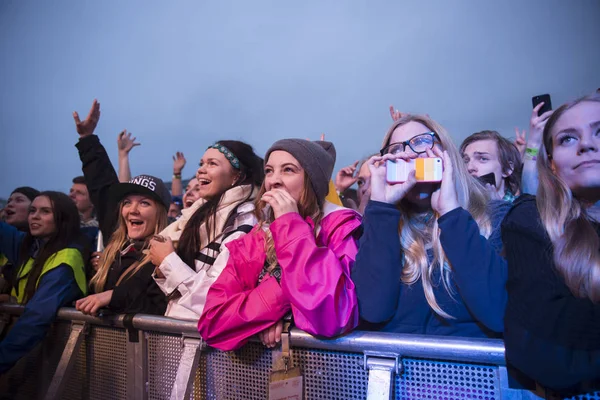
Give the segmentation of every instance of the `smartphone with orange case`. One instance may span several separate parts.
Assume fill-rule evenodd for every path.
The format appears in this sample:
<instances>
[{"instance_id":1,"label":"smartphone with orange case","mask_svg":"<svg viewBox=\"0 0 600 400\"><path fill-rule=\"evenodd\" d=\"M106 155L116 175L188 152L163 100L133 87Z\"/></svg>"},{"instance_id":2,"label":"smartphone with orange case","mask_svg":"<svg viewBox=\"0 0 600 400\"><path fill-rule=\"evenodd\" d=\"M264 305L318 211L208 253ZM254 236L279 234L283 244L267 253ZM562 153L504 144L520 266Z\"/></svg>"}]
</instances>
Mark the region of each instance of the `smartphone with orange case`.
<instances>
[{"instance_id":1,"label":"smartphone with orange case","mask_svg":"<svg viewBox=\"0 0 600 400\"><path fill-rule=\"evenodd\" d=\"M417 182L440 182L442 179L443 166L442 159L438 157L433 158L419 158L413 159L408 162L400 159L396 160L387 160L386 165L386 179L388 183L402 183L407 181L409 175L412 170L416 170L416 178Z\"/></svg>"}]
</instances>

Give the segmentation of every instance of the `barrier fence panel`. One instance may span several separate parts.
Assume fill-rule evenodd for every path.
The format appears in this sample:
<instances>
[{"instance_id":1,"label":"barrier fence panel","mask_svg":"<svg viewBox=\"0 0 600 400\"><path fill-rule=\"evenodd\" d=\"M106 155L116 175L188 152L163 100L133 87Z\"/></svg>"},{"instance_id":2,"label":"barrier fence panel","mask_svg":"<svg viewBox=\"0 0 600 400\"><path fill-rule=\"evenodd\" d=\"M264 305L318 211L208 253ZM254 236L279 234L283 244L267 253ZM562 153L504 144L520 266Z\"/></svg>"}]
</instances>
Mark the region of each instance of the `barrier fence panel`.
<instances>
[{"instance_id":1,"label":"barrier fence panel","mask_svg":"<svg viewBox=\"0 0 600 400\"><path fill-rule=\"evenodd\" d=\"M124 315L100 319L82 315L71 309L63 309L45 341L0 379L0 399L31 399L42 398L59 386L62 399L218 399L267 399L269 378L273 362L273 352L257 342L251 342L236 352L224 352L204 347L197 333L195 323L152 316L135 316L124 323ZM367 398L420 399L541 399L531 392L507 389L503 343L497 340L478 340L364 332L356 332L331 340L320 340L293 328L290 337L292 364L302 368L304 379L304 394L306 399L363 399ZM75 330L85 322L90 328L82 337L82 344L69 359L68 339L72 328L71 321L76 321ZM600 391L568 398L574 400L600 400ZM0 313L18 315L23 309L13 306L0 306Z\"/></svg>"}]
</instances>

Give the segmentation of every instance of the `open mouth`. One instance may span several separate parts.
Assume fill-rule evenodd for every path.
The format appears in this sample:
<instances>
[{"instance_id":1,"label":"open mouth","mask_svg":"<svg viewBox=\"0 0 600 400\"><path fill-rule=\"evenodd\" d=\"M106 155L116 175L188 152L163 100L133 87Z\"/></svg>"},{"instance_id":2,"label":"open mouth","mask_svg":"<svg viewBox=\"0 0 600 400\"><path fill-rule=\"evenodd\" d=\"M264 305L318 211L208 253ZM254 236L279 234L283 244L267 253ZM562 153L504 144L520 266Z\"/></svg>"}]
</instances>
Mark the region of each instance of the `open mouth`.
<instances>
[{"instance_id":1,"label":"open mouth","mask_svg":"<svg viewBox=\"0 0 600 400\"><path fill-rule=\"evenodd\" d=\"M15 212L11 210L5 210L5 215L7 216L11 216L15 214Z\"/></svg>"},{"instance_id":2,"label":"open mouth","mask_svg":"<svg viewBox=\"0 0 600 400\"><path fill-rule=\"evenodd\" d=\"M203 186L207 185L211 183L211 181L207 179L198 179L198 183L202 186Z\"/></svg>"},{"instance_id":3,"label":"open mouth","mask_svg":"<svg viewBox=\"0 0 600 400\"><path fill-rule=\"evenodd\" d=\"M36 230L40 228L41 226L41 225L36 223L32 223L31 225L30 223L30 230Z\"/></svg>"},{"instance_id":4,"label":"open mouth","mask_svg":"<svg viewBox=\"0 0 600 400\"><path fill-rule=\"evenodd\" d=\"M194 201L192 200L186 200L184 204L185 206L185 208L187 208L191 207L194 203Z\"/></svg>"},{"instance_id":5,"label":"open mouth","mask_svg":"<svg viewBox=\"0 0 600 400\"><path fill-rule=\"evenodd\" d=\"M134 220L130 219L129 222L132 226L140 227L141 226L144 224L144 221L140 220Z\"/></svg>"}]
</instances>

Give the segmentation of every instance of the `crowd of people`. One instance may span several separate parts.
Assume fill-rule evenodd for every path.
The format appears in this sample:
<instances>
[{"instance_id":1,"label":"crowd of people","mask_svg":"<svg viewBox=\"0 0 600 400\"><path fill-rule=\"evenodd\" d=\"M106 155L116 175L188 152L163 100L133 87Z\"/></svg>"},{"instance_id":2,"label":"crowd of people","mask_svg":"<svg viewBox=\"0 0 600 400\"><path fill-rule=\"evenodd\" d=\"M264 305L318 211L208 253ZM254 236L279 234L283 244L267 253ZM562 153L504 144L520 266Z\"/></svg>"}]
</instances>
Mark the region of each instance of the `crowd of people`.
<instances>
[{"instance_id":1,"label":"crowd of people","mask_svg":"<svg viewBox=\"0 0 600 400\"><path fill-rule=\"evenodd\" d=\"M173 178L170 190L161 179L150 175L131 176L128 153L140 143L125 130L118 135L119 164L116 172L96 131L101 105L95 100L85 120L73 113L83 174L75 178L69 195L26 187L15 188L1 214L0 231L1 301L23 304L26 310L0 342L0 374L5 373L45 336L60 307L71 306L88 315L101 316L110 313L144 313L197 321L200 335L211 346L224 351L239 349L255 334L267 348L280 343L284 318L291 317L296 327L316 336L333 337L358 329L402 333L504 339L512 386L523 388L545 387L566 392L596 385L600 376L600 96L597 92L538 115L543 102L532 110L528 132L516 130L516 140L510 141L492 129L474 133L457 146L448 132L428 115L413 115L390 108L392 122L379 147L373 142L372 155L334 173L336 150L331 141L285 138L272 144L262 159L248 143L220 138L206 149L194 176L184 190L181 177L187 161L181 152L173 156ZM440 180L424 181L413 168L403 182L389 182L388 169L396 163L410 163L419 158L434 158L443 164Z\"/></svg>"}]
</instances>

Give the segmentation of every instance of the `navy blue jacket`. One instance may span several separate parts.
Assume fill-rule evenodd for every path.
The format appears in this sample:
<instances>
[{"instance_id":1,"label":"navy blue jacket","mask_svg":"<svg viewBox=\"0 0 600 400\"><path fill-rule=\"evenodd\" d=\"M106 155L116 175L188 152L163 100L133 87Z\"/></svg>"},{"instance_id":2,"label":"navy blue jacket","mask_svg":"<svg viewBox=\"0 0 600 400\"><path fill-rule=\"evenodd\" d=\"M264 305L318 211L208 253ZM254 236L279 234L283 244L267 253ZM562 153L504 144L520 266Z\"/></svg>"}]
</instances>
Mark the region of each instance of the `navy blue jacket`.
<instances>
[{"instance_id":1,"label":"navy blue jacket","mask_svg":"<svg viewBox=\"0 0 600 400\"><path fill-rule=\"evenodd\" d=\"M21 358L34 348L46 335L51 324L55 318L59 308L69 305L83 295L75 280L72 268L65 264L59 266L44 274L41 278L34 296L26 303L24 312L6 336L0 343L0 374L6 372ZM26 234L5 223L0 222L0 253L4 254L16 268L21 265L22 260L18 260L21 244Z\"/></svg>"},{"instance_id":2,"label":"navy blue jacket","mask_svg":"<svg viewBox=\"0 0 600 400\"><path fill-rule=\"evenodd\" d=\"M575 298L554 266L552 243L541 221L534 197L527 195L520 198L508 214L502 225L502 235L508 263L508 280L507 284L508 300L505 317L505 335L506 357L513 365L546 387L557 389L570 389L584 381L591 381L600 378L600 304L595 304L586 298ZM596 225L597 232L600 236L600 226Z\"/></svg>"},{"instance_id":3,"label":"navy blue jacket","mask_svg":"<svg viewBox=\"0 0 600 400\"><path fill-rule=\"evenodd\" d=\"M453 296L448 293L441 282L439 269L434 268L433 280L436 299L441 308L455 319L448 319L438 316L427 303L421 281L408 285L401 281L403 257L398 230L400 211L393 205L374 201L370 201L366 208L363 223L364 230L352 275L357 291L361 318L370 323L379 324L382 331L405 333L474 337L499 337L491 331L502 332L502 319L506 298L503 294L506 270L506 263L499 253L500 241L491 242L480 235L477 224L466 210L458 208L439 218L438 223L441 230L440 241L453 270L450 283ZM505 211L494 213L493 226L499 230L499 222L509 207L497 201L497 208ZM433 255L429 251L430 261Z\"/></svg>"}]
</instances>

